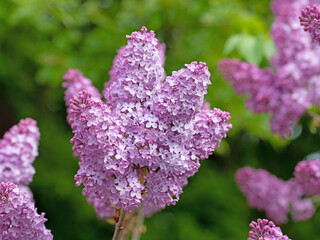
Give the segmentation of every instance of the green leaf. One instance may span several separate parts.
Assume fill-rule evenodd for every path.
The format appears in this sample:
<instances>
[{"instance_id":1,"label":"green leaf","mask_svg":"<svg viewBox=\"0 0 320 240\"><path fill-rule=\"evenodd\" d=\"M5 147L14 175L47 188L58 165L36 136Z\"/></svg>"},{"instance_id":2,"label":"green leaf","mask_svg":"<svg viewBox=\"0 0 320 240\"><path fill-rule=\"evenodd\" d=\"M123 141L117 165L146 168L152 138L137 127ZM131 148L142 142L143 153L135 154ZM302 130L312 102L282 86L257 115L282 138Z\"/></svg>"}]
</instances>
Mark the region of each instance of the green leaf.
<instances>
[{"instance_id":1,"label":"green leaf","mask_svg":"<svg viewBox=\"0 0 320 240\"><path fill-rule=\"evenodd\" d=\"M246 61L256 64L259 58L259 57L255 55L260 53L256 52L256 46L255 48L256 42L256 38L250 35L242 35L241 40L238 46L238 50L241 55Z\"/></svg>"},{"instance_id":2,"label":"green leaf","mask_svg":"<svg viewBox=\"0 0 320 240\"><path fill-rule=\"evenodd\" d=\"M272 40L269 40L264 43L263 53L265 57L265 58L269 60L271 57L275 52L275 48L274 44Z\"/></svg>"},{"instance_id":3,"label":"green leaf","mask_svg":"<svg viewBox=\"0 0 320 240\"><path fill-rule=\"evenodd\" d=\"M230 54L231 52L237 48L241 40L242 36L242 34L235 34L237 35L233 35L227 39L227 40L224 47L223 54L226 55Z\"/></svg>"}]
</instances>

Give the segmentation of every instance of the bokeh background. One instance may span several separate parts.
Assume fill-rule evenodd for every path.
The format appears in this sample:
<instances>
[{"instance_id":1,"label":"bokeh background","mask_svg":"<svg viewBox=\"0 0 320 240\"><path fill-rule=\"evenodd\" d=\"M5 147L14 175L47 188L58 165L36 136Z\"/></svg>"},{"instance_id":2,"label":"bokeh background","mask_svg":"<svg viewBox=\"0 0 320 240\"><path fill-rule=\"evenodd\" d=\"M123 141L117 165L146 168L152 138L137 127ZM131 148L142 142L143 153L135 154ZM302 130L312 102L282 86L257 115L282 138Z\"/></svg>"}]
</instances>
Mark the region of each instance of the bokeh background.
<instances>
[{"instance_id":1,"label":"bokeh background","mask_svg":"<svg viewBox=\"0 0 320 240\"><path fill-rule=\"evenodd\" d=\"M303 117L295 127L293 136L285 139L272 135L268 123L269 115L256 115L245 109L244 100L235 94L234 90L221 77L217 69L217 62L224 57L235 57L264 66L269 66L268 60L274 49L269 33L273 18L269 8L270 0L76 0L1 0L0 8L0 136L22 118L31 117L37 120L41 135L39 150L39 156L34 163L37 172L31 185L39 212L45 212L48 219L46 226L51 229L55 240L76 239L112 239L113 227L103 220L98 220L92 206L88 205L85 198L81 194L81 187L75 187L73 178L78 168L78 160L73 157L70 140L72 136L71 130L66 121L65 107L63 98L62 77L68 68L79 68L101 90L109 77L108 73L117 50L126 43L126 35L144 26L155 31L159 40L167 45L165 69L168 75L194 60L207 62L212 75L212 83L206 96L212 107L218 107L231 113L233 127L219 149L208 159L203 161L199 172L191 178L176 206L170 206L145 221L147 231L141 239L160 240L216 239L227 240L247 239L250 221L264 217L264 213L251 209L235 184L234 173L240 167L247 165L257 168L263 168L284 179L291 178L295 164L313 154L319 154L320 135L309 117ZM320 215L318 211L310 220L296 223L291 220L281 228L287 235L296 240L320 239Z\"/></svg>"}]
</instances>

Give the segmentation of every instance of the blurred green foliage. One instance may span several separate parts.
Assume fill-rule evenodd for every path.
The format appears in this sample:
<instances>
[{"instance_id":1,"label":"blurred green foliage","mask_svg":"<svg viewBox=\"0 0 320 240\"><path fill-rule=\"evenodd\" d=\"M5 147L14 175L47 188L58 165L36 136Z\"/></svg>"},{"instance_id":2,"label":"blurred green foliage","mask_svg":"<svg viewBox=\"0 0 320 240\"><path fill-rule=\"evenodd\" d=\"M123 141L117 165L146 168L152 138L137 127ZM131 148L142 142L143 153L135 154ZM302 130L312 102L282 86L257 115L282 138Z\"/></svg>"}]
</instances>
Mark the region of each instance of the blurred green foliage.
<instances>
[{"instance_id":1,"label":"blurred green foliage","mask_svg":"<svg viewBox=\"0 0 320 240\"><path fill-rule=\"evenodd\" d=\"M147 232L142 238L154 240L167 239L220 239L227 240L246 239L249 230L248 223L265 215L249 208L234 181L234 172L240 167L247 165L268 170L280 177L287 179L291 177L295 164L309 154L319 151L320 134L317 130L310 132L309 127L311 123L309 118L303 118L300 123L301 134L297 133L294 140L287 139L283 140L269 132L268 115L256 115L245 109L244 100L235 94L234 90L223 80L217 70L217 62L224 57L235 57L258 64L262 67L269 66L268 60L273 51L272 42L269 35L269 29L273 19L269 8L270 0L175 0L5 0L0 2L0 114L0 129L2 134L21 118L30 117L37 119L41 134L39 155L34 164L37 172L31 185L39 211L44 211L48 220L47 227L51 229L56 239L111 239L114 228L102 220L98 220L92 206L88 205L79 188L75 188L73 177L77 170L77 159L73 157L70 140L72 136L71 131L65 120L66 115L61 84L63 75L68 68L79 68L101 91L107 78L116 50L126 43L126 35L144 26L155 31L160 41L167 44L167 59L165 68L168 75L191 61L203 61L207 63L212 74L212 83L205 98L215 107L231 112L233 128L227 139L222 142L221 146L211 158L204 161L200 170L190 181L176 206L171 206L146 220ZM320 214L316 213L313 218L305 222L295 223L291 221L283 227L283 231L294 239L318 239L319 234Z\"/></svg>"}]
</instances>

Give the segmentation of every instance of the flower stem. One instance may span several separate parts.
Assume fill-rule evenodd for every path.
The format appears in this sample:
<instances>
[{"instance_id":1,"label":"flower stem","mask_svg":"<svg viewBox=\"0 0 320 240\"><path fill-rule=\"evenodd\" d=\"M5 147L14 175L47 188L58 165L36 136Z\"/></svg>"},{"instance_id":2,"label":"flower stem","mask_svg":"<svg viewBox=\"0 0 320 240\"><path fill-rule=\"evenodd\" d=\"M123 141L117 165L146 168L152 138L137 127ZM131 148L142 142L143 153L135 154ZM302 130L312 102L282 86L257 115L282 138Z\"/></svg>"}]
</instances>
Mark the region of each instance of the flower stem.
<instances>
[{"instance_id":1,"label":"flower stem","mask_svg":"<svg viewBox=\"0 0 320 240\"><path fill-rule=\"evenodd\" d=\"M125 216L127 212L123 210L121 210L120 216L118 221L116 222L115 226L115 230L112 240L118 240L120 233L123 228L123 224L125 219Z\"/></svg>"},{"instance_id":2,"label":"flower stem","mask_svg":"<svg viewBox=\"0 0 320 240\"><path fill-rule=\"evenodd\" d=\"M132 212L126 215L126 218L124 223L124 227L121 233L120 232L119 240L124 240L128 239L128 235L130 230L132 227L132 221L135 217L136 210L133 210Z\"/></svg>"},{"instance_id":3,"label":"flower stem","mask_svg":"<svg viewBox=\"0 0 320 240\"><path fill-rule=\"evenodd\" d=\"M143 223L144 219L144 207L145 206L141 205L140 206L137 212L138 212L137 221L132 235L132 239L130 240L139 240L141 235L141 227Z\"/></svg>"}]
</instances>

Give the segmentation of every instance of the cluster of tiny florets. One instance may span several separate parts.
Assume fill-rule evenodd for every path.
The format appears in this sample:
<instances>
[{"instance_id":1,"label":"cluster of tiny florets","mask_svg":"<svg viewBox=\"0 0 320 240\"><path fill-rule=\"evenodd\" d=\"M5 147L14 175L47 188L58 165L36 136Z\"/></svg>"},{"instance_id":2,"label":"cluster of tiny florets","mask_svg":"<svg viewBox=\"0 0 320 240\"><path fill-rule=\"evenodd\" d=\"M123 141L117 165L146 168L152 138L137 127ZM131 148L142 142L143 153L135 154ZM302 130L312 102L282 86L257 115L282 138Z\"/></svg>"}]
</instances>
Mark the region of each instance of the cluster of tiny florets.
<instances>
[{"instance_id":1,"label":"cluster of tiny florets","mask_svg":"<svg viewBox=\"0 0 320 240\"><path fill-rule=\"evenodd\" d=\"M73 96L77 96L77 95L81 90L86 89L90 92L95 96L99 98L101 97L99 91L93 86L92 81L87 78L85 78L81 72L77 70L71 69L67 71L63 77L65 81L62 83L62 87L66 88L65 95L64 99L65 99L66 104L68 107ZM67 108L67 120L69 124L71 124L70 120L70 110L71 109Z\"/></svg>"},{"instance_id":2,"label":"cluster of tiny florets","mask_svg":"<svg viewBox=\"0 0 320 240\"><path fill-rule=\"evenodd\" d=\"M290 0L274 0L271 5L275 16L275 20L272 26L271 34L275 44L276 49L276 53L271 60L274 70L269 68L261 69L252 64L233 59L225 59L220 62L220 69L225 79L231 82L238 94L240 94L248 96L247 107L258 113L271 113L271 128L273 132L283 136L291 133L291 127L293 123L297 122L311 105L320 103L320 78L319 74L320 66L320 50L319 45L314 42L311 36L302 29L299 24L299 17L301 10L312 1Z\"/></svg>"},{"instance_id":3,"label":"cluster of tiny florets","mask_svg":"<svg viewBox=\"0 0 320 240\"><path fill-rule=\"evenodd\" d=\"M283 235L282 231L281 231L280 227L277 227L273 222L266 219L258 219L257 222L253 221L248 225L253 229L249 231L249 236L248 240L290 240L287 235Z\"/></svg>"},{"instance_id":4,"label":"cluster of tiny florets","mask_svg":"<svg viewBox=\"0 0 320 240\"><path fill-rule=\"evenodd\" d=\"M27 240L41 239L42 240L49 240L54 239L50 231L46 229L44 223L46 220L44 217L44 212L40 215L38 214L33 201L29 199L26 193L21 191L17 185L10 183L1 182L0 185L0 239L7 240L11 240L15 239L20 240L22 239Z\"/></svg>"},{"instance_id":5,"label":"cluster of tiny florets","mask_svg":"<svg viewBox=\"0 0 320 240\"><path fill-rule=\"evenodd\" d=\"M0 140L0 239L6 240L17 239L22 239L31 240L36 239L47 240L52 239L51 231L45 228L44 221L45 223L44 212L41 215L37 214L34 204L33 195L30 189L27 185L31 182L35 171L32 164L38 154L38 147L40 134L37 125L36 121L30 118L23 119L4 134L4 138Z\"/></svg>"},{"instance_id":6,"label":"cluster of tiny florets","mask_svg":"<svg viewBox=\"0 0 320 240\"><path fill-rule=\"evenodd\" d=\"M231 115L218 109L210 110L210 106L203 98L210 80L210 74L205 63L193 62L170 76L166 77L163 67L165 45L159 44L153 31L148 32L144 26L140 31L132 33L129 37L128 44L119 50L110 73L110 81L105 84L104 95L106 102L102 101L97 94L89 89L83 84L82 91L78 93L70 100L70 95L66 95L66 102L70 121L74 135L72 141L74 145L73 149L80 158L80 168L75 177L77 185L84 185L83 194L87 196L88 202L94 205L98 214L102 218L112 215L115 207L130 211L143 203L147 215L163 208L167 205L175 204L182 192L182 187L187 184L187 178L195 174L200 166L199 160L208 157L215 149L232 126L228 123ZM71 89L77 80L66 79L67 92L75 91Z\"/></svg>"},{"instance_id":7,"label":"cluster of tiny florets","mask_svg":"<svg viewBox=\"0 0 320 240\"><path fill-rule=\"evenodd\" d=\"M147 32L147 28L143 28L138 32L134 32L126 37L129 38L127 45L121 48L113 62L113 66L110 72L110 81L106 85L104 91L104 96L108 104L113 107L121 107L124 103L147 102L151 98L152 98L165 76L164 70L162 66L163 62L158 47L159 43L153 31Z\"/></svg>"},{"instance_id":8,"label":"cluster of tiny florets","mask_svg":"<svg viewBox=\"0 0 320 240\"><path fill-rule=\"evenodd\" d=\"M309 198L301 198L304 194L303 190L295 179L284 181L271 174L265 170L260 169L256 170L249 167L240 168L236 173L236 180L243 194L247 197L247 201L250 206L266 212L266 216L279 224L287 222L287 217L288 213L291 213L292 217L295 221L305 220L313 216L315 208L311 199Z\"/></svg>"},{"instance_id":9,"label":"cluster of tiny florets","mask_svg":"<svg viewBox=\"0 0 320 240\"><path fill-rule=\"evenodd\" d=\"M311 159L313 160L307 160L299 162L295 168L294 175L295 178L297 182L301 187L302 190L303 188L303 193L306 195L316 195L320 194L320 161L316 159Z\"/></svg>"},{"instance_id":10,"label":"cluster of tiny florets","mask_svg":"<svg viewBox=\"0 0 320 240\"><path fill-rule=\"evenodd\" d=\"M38 154L38 146L40 134L36 124L36 121L30 118L21 120L17 125L13 126L10 130L6 132L2 139L0 141L0 181L6 182L10 182L14 183L18 185L28 185L32 180L35 170L32 165L33 161L34 161Z\"/></svg>"},{"instance_id":11,"label":"cluster of tiny florets","mask_svg":"<svg viewBox=\"0 0 320 240\"><path fill-rule=\"evenodd\" d=\"M318 6L314 5L313 7L309 6L302 10L301 15L299 19L301 24L304 28L304 30L310 33L314 39L320 43L320 9Z\"/></svg>"}]
</instances>

